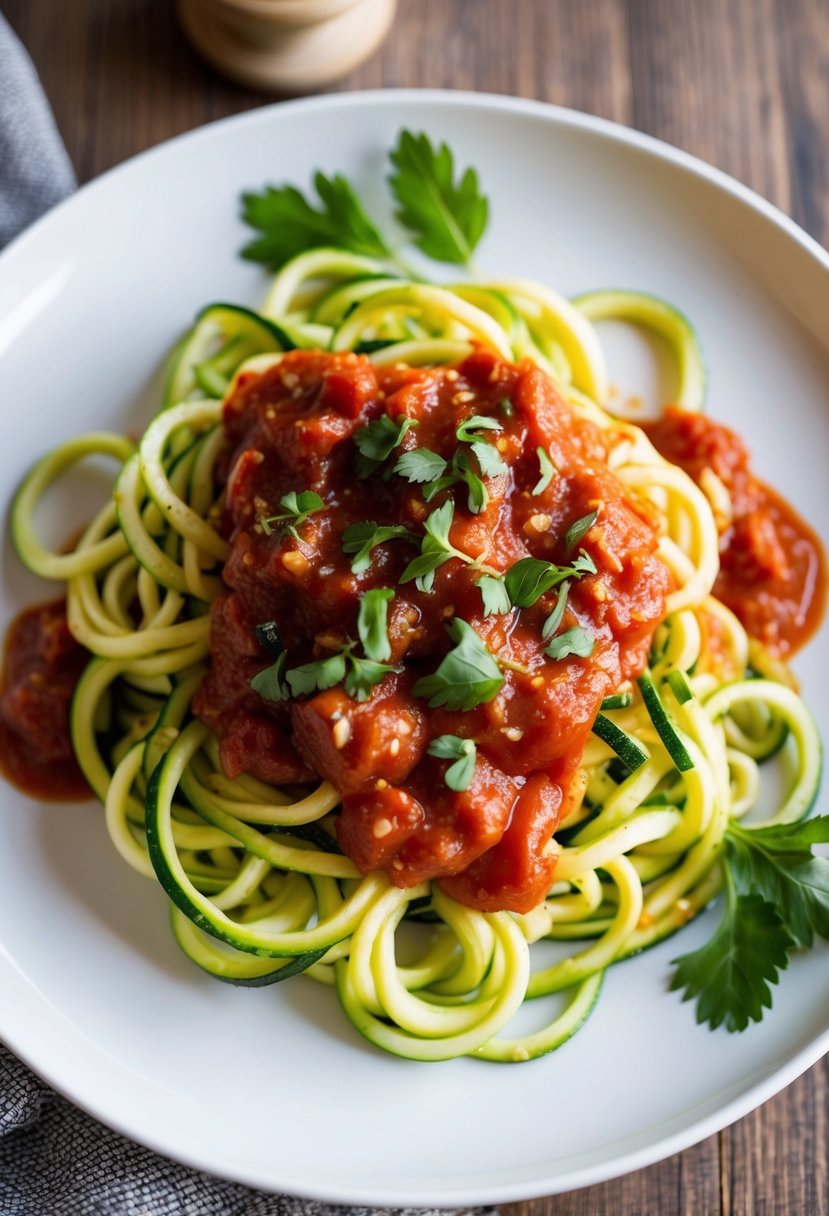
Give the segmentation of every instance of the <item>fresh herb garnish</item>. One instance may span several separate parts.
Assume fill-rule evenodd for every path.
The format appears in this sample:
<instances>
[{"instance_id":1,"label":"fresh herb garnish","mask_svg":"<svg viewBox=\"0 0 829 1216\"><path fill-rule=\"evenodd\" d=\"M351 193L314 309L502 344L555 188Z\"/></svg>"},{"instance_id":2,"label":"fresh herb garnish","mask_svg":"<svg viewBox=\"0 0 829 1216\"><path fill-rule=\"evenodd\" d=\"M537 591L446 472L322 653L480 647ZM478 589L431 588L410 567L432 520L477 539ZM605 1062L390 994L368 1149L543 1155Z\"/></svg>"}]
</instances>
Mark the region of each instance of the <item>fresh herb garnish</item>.
<instances>
[{"instance_id":1,"label":"fresh herb garnish","mask_svg":"<svg viewBox=\"0 0 829 1216\"><path fill-rule=\"evenodd\" d=\"M541 637L545 640L555 634L562 622L566 609L569 595L570 583L568 579L560 585L555 605L543 624Z\"/></svg>"},{"instance_id":2,"label":"fresh herb garnish","mask_svg":"<svg viewBox=\"0 0 829 1216\"><path fill-rule=\"evenodd\" d=\"M394 467L394 473L413 483L423 484L435 481L442 476L447 467L447 461L436 453L426 448L417 448L402 454Z\"/></svg>"},{"instance_id":3,"label":"fresh herb garnish","mask_svg":"<svg viewBox=\"0 0 829 1216\"><path fill-rule=\"evenodd\" d=\"M684 999L697 998L697 1022L708 1022L713 1029L723 1023L729 1031L743 1031L751 1021L761 1021L764 1009L771 1006L770 984L777 983L793 948L811 946L815 934L829 940L829 859L812 854L812 845L829 842L829 816L821 816L801 822L753 829L731 822L727 831L724 863L726 904L721 923L710 943L676 960L677 970L670 987L684 990Z\"/></svg>"},{"instance_id":4,"label":"fresh herb garnish","mask_svg":"<svg viewBox=\"0 0 829 1216\"><path fill-rule=\"evenodd\" d=\"M556 468L545 449L539 445L536 450L539 461L540 471L540 479L534 487L531 492L533 496L538 496L547 488L556 472Z\"/></svg>"},{"instance_id":5,"label":"fresh herb garnish","mask_svg":"<svg viewBox=\"0 0 829 1216\"><path fill-rule=\"evenodd\" d=\"M352 573L359 574L370 568L372 549L387 541L401 539L415 544L419 543L419 538L403 525L379 525L372 521L351 525L344 530L342 545L344 554L356 554L351 564Z\"/></svg>"},{"instance_id":6,"label":"fresh herb garnish","mask_svg":"<svg viewBox=\"0 0 829 1216\"><path fill-rule=\"evenodd\" d=\"M445 706L449 709L467 711L493 699L503 685L504 677L495 659L473 628L464 620L457 618L446 628L456 644L443 659L434 674L420 678L413 687L414 694L428 699L429 707Z\"/></svg>"},{"instance_id":7,"label":"fresh herb garnish","mask_svg":"<svg viewBox=\"0 0 829 1216\"><path fill-rule=\"evenodd\" d=\"M326 658L310 662L288 671L285 676L293 696L298 696L328 689L343 682L345 693L361 703L369 698L375 685L382 681L388 674L398 671L397 667L357 656L353 652L354 642L347 642L340 651Z\"/></svg>"},{"instance_id":8,"label":"fresh herb garnish","mask_svg":"<svg viewBox=\"0 0 829 1216\"><path fill-rule=\"evenodd\" d=\"M507 572L505 576L506 589L513 605L517 607L528 607L535 603L541 596L574 573L570 567L559 567L549 562L530 557L517 561Z\"/></svg>"},{"instance_id":9,"label":"fresh herb garnish","mask_svg":"<svg viewBox=\"0 0 829 1216\"><path fill-rule=\"evenodd\" d=\"M585 658L591 656L595 643L595 639L587 630L580 626L576 626L553 638L544 653L556 660L560 660L572 655Z\"/></svg>"},{"instance_id":10,"label":"fresh herb garnish","mask_svg":"<svg viewBox=\"0 0 829 1216\"><path fill-rule=\"evenodd\" d=\"M590 529L595 523L598 517L598 509L574 522L568 529L565 536L565 545L568 553L578 545Z\"/></svg>"},{"instance_id":11,"label":"fresh herb garnish","mask_svg":"<svg viewBox=\"0 0 829 1216\"><path fill-rule=\"evenodd\" d=\"M275 530L273 525L292 521L280 530L282 535L289 535L299 540L298 528L311 514L325 509L325 503L319 495L312 491L292 491L280 498L280 505L285 508L283 513L259 517L258 522L265 534L271 536Z\"/></svg>"},{"instance_id":12,"label":"fresh herb garnish","mask_svg":"<svg viewBox=\"0 0 829 1216\"><path fill-rule=\"evenodd\" d=\"M476 744L471 740L452 735L443 735L434 739L428 746L428 754L439 758L455 761L445 769L444 781L448 788L459 793L467 790L474 776L477 757Z\"/></svg>"},{"instance_id":13,"label":"fresh herb garnish","mask_svg":"<svg viewBox=\"0 0 829 1216\"><path fill-rule=\"evenodd\" d=\"M285 667L288 655L283 651L272 665L255 675L250 683L251 689L267 700L276 702L290 699L290 691L285 681Z\"/></svg>"},{"instance_id":14,"label":"fresh herb garnish","mask_svg":"<svg viewBox=\"0 0 829 1216\"><path fill-rule=\"evenodd\" d=\"M371 257L386 258L391 256L386 243L366 213L348 181L338 174L330 178L317 171L313 182L322 207L316 208L293 186L267 187L260 193L246 192L242 197L244 221L262 234L242 248L241 255L249 260L263 263L276 271L297 254L324 246L333 246Z\"/></svg>"},{"instance_id":15,"label":"fresh herb garnish","mask_svg":"<svg viewBox=\"0 0 829 1216\"><path fill-rule=\"evenodd\" d=\"M359 450L356 468L358 477L365 478L377 471L400 443L409 429L418 425L415 419L402 417L395 421L383 414L381 417L367 424L355 433L354 441Z\"/></svg>"},{"instance_id":16,"label":"fresh herb garnish","mask_svg":"<svg viewBox=\"0 0 829 1216\"><path fill-rule=\"evenodd\" d=\"M418 589L425 592L431 591L434 585L434 576L437 569L453 557L466 562L470 560L467 555L456 549L449 541L449 533L454 513L454 503L450 499L439 508L431 513L424 523L425 534L421 543L421 553L405 569L400 577L400 582L404 583L415 579Z\"/></svg>"},{"instance_id":17,"label":"fresh herb garnish","mask_svg":"<svg viewBox=\"0 0 829 1216\"><path fill-rule=\"evenodd\" d=\"M507 613L512 609L512 603L503 578L484 574L475 584L481 593L484 609L484 616Z\"/></svg>"},{"instance_id":18,"label":"fresh herb garnish","mask_svg":"<svg viewBox=\"0 0 829 1216\"><path fill-rule=\"evenodd\" d=\"M391 647L388 636L387 616L389 603L394 599L394 590L390 588L376 588L368 591L361 598L358 616L358 634L365 653L369 659L382 662L391 658Z\"/></svg>"},{"instance_id":19,"label":"fresh herb garnish","mask_svg":"<svg viewBox=\"0 0 829 1216\"><path fill-rule=\"evenodd\" d=\"M487 416L473 415L456 427L456 437L459 442L466 443L471 443L478 438L481 431L492 431L497 432L503 429L501 425L497 420Z\"/></svg>"},{"instance_id":20,"label":"fresh herb garnish","mask_svg":"<svg viewBox=\"0 0 829 1216\"><path fill-rule=\"evenodd\" d=\"M415 234L414 243L427 255L439 261L463 265L468 263L486 227L488 216L488 201L481 193L477 172L468 167L456 183L453 156L445 142L435 149L424 132L417 135L402 129L396 148L389 154L395 171L388 181L399 205L396 215L400 222Z\"/></svg>"},{"instance_id":21,"label":"fresh herb garnish","mask_svg":"<svg viewBox=\"0 0 829 1216\"><path fill-rule=\"evenodd\" d=\"M509 466L505 463L496 447L492 444L478 440L471 443L471 449L478 461L483 477L494 477L503 475L509 472Z\"/></svg>"},{"instance_id":22,"label":"fresh herb garnish","mask_svg":"<svg viewBox=\"0 0 829 1216\"><path fill-rule=\"evenodd\" d=\"M464 483L467 488L467 506L471 513L478 514L485 508L489 500L489 494L482 480L472 469L466 454L456 452L452 460L449 473L431 482L423 492L424 501L430 502L438 493L458 483Z\"/></svg>"}]
</instances>

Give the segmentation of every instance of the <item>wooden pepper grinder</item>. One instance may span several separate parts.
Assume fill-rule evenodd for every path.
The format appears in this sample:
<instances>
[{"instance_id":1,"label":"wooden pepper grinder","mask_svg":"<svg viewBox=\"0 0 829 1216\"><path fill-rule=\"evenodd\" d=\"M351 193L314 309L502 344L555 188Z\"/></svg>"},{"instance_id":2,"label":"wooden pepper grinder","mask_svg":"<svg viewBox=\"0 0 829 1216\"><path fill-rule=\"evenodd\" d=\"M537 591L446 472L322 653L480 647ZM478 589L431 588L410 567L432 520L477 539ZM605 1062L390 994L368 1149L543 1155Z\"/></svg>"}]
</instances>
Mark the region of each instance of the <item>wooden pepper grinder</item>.
<instances>
[{"instance_id":1,"label":"wooden pepper grinder","mask_svg":"<svg viewBox=\"0 0 829 1216\"><path fill-rule=\"evenodd\" d=\"M221 72L243 84L261 90L290 93L312 91L348 73L375 51L389 30L396 8L396 0L178 0L179 17L185 32L201 55Z\"/></svg>"}]
</instances>

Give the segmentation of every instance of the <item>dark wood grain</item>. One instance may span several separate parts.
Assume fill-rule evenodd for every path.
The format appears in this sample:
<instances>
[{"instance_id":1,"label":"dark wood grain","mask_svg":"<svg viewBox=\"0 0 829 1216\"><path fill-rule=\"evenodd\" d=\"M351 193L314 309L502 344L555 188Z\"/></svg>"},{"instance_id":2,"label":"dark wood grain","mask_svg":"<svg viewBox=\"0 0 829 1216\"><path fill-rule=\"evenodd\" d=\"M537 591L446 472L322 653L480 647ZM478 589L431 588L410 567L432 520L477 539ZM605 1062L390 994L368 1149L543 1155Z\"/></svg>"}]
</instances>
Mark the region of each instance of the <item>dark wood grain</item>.
<instances>
[{"instance_id":1,"label":"dark wood grain","mask_svg":"<svg viewBox=\"0 0 829 1216\"><path fill-rule=\"evenodd\" d=\"M378 54L337 86L342 89L411 86L465 88L535 97L628 123L678 145L723 168L783 208L819 240L829 242L829 0L403 0L392 35ZM38 67L80 179L85 181L134 153L191 127L271 100L224 81L201 63L179 32L168 0L0 0L0 8L18 31ZM829 1066L825 1060L775 1098L731 1128L670 1159L621 1179L567 1195L511 1207L509 1216L829 1216Z\"/></svg>"}]
</instances>

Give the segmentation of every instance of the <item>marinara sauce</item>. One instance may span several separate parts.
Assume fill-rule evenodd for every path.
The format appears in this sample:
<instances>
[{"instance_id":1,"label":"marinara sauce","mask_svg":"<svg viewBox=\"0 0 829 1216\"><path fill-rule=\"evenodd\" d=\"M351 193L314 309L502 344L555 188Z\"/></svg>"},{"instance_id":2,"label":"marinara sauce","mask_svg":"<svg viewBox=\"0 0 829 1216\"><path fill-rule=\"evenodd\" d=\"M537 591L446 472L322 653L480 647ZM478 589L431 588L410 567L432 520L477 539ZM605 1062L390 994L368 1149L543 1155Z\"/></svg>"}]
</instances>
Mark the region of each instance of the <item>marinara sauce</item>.
<instances>
[{"instance_id":1,"label":"marinara sauce","mask_svg":"<svg viewBox=\"0 0 829 1216\"><path fill-rule=\"evenodd\" d=\"M242 373L224 405L227 443L225 531L232 545L223 576L228 590L212 605L211 666L194 702L195 711L219 736L222 765L230 777L245 771L272 783L330 780L343 799L337 827L340 845L364 873L382 867L400 887L435 878L450 895L475 908L528 911L549 891L556 859L550 843L602 698L644 668L654 628L663 617L671 576L657 556L657 520L608 469L604 434L564 404L547 375L529 362L513 365L481 350L456 367L375 369L362 355L291 352L264 373ZM563 565L573 561L565 536L576 520L598 513L579 543L595 564L597 573L572 581L560 631L580 625L594 640L590 656L547 657L542 630L558 596L551 590L530 607L485 616L478 580L482 570L453 557L439 567L429 592L400 577L419 550L426 518L452 498L451 545L500 573L528 555ZM250 688L251 679L273 661L257 643L256 624L276 621L289 668L324 658L356 638L358 609L366 590L389 587L388 636L396 671L379 681L363 703L348 696L341 685L288 700L268 701ZM505 473L487 478L489 501L477 515L470 510L465 485L445 487L426 503L423 489L391 471L402 451L427 448L449 462L458 449L457 428L476 414L496 421L499 429L481 433L508 466ZM431 674L454 644L445 627L457 616L471 625L501 667L504 682L497 695L466 711L432 707L413 691L418 678ZM357 476L355 434L382 416L414 422L388 461L369 476ZM445 784L448 761L428 755L429 743L442 734L475 740L477 759L469 788L457 792ZM348 525L367 522L404 528L408 534L376 545L367 569L356 574L342 541ZM326 503L292 531L261 526L287 492L313 490ZM543 486L538 448L542 448L555 470Z\"/></svg>"},{"instance_id":2,"label":"marinara sauce","mask_svg":"<svg viewBox=\"0 0 829 1216\"><path fill-rule=\"evenodd\" d=\"M670 407L659 420L643 427L661 455L686 470L703 489L707 469L717 476L729 494L731 511L717 521L720 532L720 572L712 593L738 617L751 637L759 640L775 657L786 658L800 648L814 633L822 619L826 600L826 557L816 533L779 494L759 480L751 471L749 452L738 434L705 416Z\"/></svg>"},{"instance_id":3,"label":"marinara sauce","mask_svg":"<svg viewBox=\"0 0 829 1216\"><path fill-rule=\"evenodd\" d=\"M0 770L13 784L32 797L54 801L85 800L91 793L75 758L70 736L69 709L74 690L89 657L88 652L74 640L67 627L65 605L63 600L27 609L14 619L7 632L2 683L0 687Z\"/></svg>"}]
</instances>

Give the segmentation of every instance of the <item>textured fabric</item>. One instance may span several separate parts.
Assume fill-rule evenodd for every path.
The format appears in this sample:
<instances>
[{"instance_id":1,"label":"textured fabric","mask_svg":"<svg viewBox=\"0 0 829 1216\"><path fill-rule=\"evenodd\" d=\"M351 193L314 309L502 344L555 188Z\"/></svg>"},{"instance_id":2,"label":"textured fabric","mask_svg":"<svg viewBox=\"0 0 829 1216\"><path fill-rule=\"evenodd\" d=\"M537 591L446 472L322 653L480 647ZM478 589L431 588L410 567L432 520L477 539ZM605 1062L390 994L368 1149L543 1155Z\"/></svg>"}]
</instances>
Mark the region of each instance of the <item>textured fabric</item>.
<instances>
[{"instance_id":1,"label":"textured fabric","mask_svg":"<svg viewBox=\"0 0 829 1216\"><path fill-rule=\"evenodd\" d=\"M0 1045L0 1216L372 1216L368 1209L331 1207L303 1200L262 1194L170 1162L106 1129L47 1088L7 1050Z\"/></svg>"},{"instance_id":2,"label":"textured fabric","mask_svg":"<svg viewBox=\"0 0 829 1216\"><path fill-rule=\"evenodd\" d=\"M0 248L19 232L73 190L75 183L73 171L31 61L17 38L0 14Z\"/></svg>"}]
</instances>

